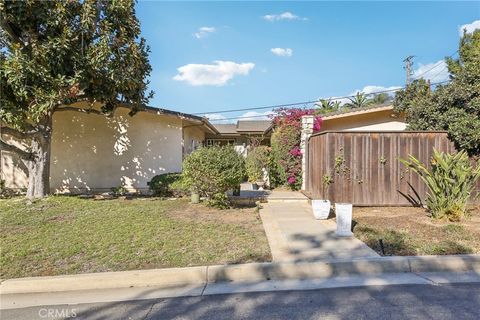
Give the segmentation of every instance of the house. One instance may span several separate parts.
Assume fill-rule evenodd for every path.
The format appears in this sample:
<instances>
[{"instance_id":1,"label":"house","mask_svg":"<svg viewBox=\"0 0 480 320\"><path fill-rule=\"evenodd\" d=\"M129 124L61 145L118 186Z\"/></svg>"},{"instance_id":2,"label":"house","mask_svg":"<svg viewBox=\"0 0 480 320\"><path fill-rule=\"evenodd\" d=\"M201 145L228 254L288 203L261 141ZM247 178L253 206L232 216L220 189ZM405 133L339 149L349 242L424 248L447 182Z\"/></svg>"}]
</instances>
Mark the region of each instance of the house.
<instances>
[{"instance_id":1,"label":"house","mask_svg":"<svg viewBox=\"0 0 480 320\"><path fill-rule=\"evenodd\" d=\"M219 144L233 144L239 152L244 154L253 137L263 144L269 144L273 128L270 120L240 120L233 124L211 124L206 118L170 110L147 107L132 117L128 115L129 109L125 106L120 106L112 117L99 116L95 114L66 111L54 114L50 169L50 181L51 191L55 193L78 193L108 191L113 187L123 186L129 190L143 192L148 190L148 183L153 176L164 173L181 171L183 158L202 144L208 145ZM324 116L321 130L405 130L405 122L403 116L393 113L393 106L378 106L333 113ZM27 187L27 178L23 162L10 153L0 150L0 178L6 181L6 187L19 189ZM1 138L10 142L14 139L3 134ZM79 103L79 107L88 107Z\"/></svg>"},{"instance_id":2,"label":"house","mask_svg":"<svg viewBox=\"0 0 480 320\"><path fill-rule=\"evenodd\" d=\"M148 191L148 183L153 176L164 173L181 171L183 157L205 142L205 134L218 134L217 130L203 117L162 109L147 107L132 117L128 115L129 108L119 106L112 117L72 111L54 113L51 152L50 171L51 175L50 180L51 192L60 193L78 193L108 191L113 187L124 186L130 191ZM2 150L0 159L1 179L6 180L6 187L19 189L27 186L27 178L23 162L10 153ZM13 141L8 136L2 135L2 140ZM88 106L80 104L76 107L86 108Z\"/></svg>"},{"instance_id":3,"label":"house","mask_svg":"<svg viewBox=\"0 0 480 320\"><path fill-rule=\"evenodd\" d=\"M213 124L213 125L219 133L207 133L205 139L205 143L207 146L216 145L224 145L228 144L233 145L238 152L246 156L248 146L252 143L252 139L256 139L258 143L265 145L269 145L273 126L271 120L238 120L236 124Z\"/></svg>"},{"instance_id":4,"label":"house","mask_svg":"<svg viewBox=\"0 0 480 320\"><path fill-rule=\"evenodd\" d=\"M323 122L320 131L374 131L386 131L405 130L406 124L404 115L393 112L394 107L391 105L381 105L379 106L370 106L362 108L345 110L336 112L330 113L322 117Z\"/></svg>"}]
</instances>

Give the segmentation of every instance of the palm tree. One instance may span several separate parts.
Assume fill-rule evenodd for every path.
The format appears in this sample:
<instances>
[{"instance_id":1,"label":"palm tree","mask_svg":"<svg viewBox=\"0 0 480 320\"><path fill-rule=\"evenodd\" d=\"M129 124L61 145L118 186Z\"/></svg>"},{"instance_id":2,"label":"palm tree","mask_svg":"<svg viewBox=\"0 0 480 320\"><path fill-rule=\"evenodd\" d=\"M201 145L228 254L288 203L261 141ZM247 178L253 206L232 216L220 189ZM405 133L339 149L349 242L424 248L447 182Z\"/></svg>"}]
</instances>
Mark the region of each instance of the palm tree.
<instances>
[{"instance_id":1,"label":"palm tree","mask_svg":"<svg viewBox=\"0 0 480 320\"><path fill-rule=\"evenodd\" d=\"M368 98L366 94L362 92L357 92L354 98L347 98L351 101L350 102L345 104L345 106L352 109L366 107L372 104L373 102L372 100Z\"/></svg>"},{"instance_id":2,"label":"palm tree","mask_svg":"<svg viewBox=\"0 0 480 320\"><path fill-rule=\"evenodd\" d=\"M325 114L331 113L337 111L339 111L341 107L340 104L341 103L337 101L333 101L329 99L320 99L318 103L314 104L316 105L318 109L318 113Z\"/></svg>"}]
</instances>

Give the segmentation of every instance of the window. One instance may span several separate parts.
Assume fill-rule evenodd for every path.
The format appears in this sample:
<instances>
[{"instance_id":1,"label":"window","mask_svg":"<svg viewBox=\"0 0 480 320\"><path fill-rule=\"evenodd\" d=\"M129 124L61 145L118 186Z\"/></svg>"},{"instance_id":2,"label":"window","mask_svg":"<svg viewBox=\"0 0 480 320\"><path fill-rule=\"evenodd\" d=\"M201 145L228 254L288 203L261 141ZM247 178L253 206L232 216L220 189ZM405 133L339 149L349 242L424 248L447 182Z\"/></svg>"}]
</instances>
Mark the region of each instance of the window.
<instances>
[{"instance_id":1,"label":"window","mask_svg":"<svg viewBox=\"0 0 480 320\"><path fill-rule=\"evenodd\" d=\"M233 145L235 144L235 140L233 139L207 139L206 141L206 145L209 146L217 145L221 146L228 145Z\"/></svg>"}]
</instances>

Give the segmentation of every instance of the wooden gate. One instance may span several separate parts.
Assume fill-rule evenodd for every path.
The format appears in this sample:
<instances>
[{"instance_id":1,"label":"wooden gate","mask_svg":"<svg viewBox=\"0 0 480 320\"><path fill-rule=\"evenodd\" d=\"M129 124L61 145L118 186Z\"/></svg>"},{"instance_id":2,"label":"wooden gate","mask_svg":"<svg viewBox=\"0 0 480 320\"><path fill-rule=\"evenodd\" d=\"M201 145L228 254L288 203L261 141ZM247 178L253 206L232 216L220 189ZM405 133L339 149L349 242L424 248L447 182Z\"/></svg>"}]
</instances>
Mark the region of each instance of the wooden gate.
<instances>
[{"instance_id":1,"label":"wooden gate","mask_svg":"<svg viewBox=\"0 0 480 320\"><path fill-rule=\"evenodd\" d=\"M373 132L359 131L353 132L337 131L327 131L310 136L308 144L306 182L306 194L313 199L327 199L333 202L346 202L361 206L387 206L410 205L414 202L423 201L427 192L426 187L419 176L400 163L399 158L405 159L411 154L424 163L429 163L434 149L446 152L455 152L454 144L447 138L447 132L418 131L418 132L407 131Z\"/></svg>"}]
</instances>

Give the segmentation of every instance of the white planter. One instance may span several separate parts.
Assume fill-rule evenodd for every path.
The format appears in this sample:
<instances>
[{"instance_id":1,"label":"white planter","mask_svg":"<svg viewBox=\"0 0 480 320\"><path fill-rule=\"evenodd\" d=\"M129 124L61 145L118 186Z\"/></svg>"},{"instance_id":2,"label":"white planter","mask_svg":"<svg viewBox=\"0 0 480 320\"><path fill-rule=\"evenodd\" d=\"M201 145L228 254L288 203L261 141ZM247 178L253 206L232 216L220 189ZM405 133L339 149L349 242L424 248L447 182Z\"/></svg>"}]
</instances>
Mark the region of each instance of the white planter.
<instances>
[{"instance_id":1,"label":"white planter","mask_svg":"<svg viewBox=\"0 0 480 320\"><path fill-rule=\"evenodd\" d=\"M335 203L336 225L337 223L336 235L340 237L349 237L354 235L351 231L352 219L352 204L346 203Z\"/></svg>"},{"instance_id":2,"label":"white planter","mask_svg":"<svg viewBox=\"0 0 480 320\"><path fill-rule=\"evenodd\" d=\"M315 219L327 219L329 215L331 206L331 204L329 200L312 200L312 208Z\"/></svg>"}]
</instances>

